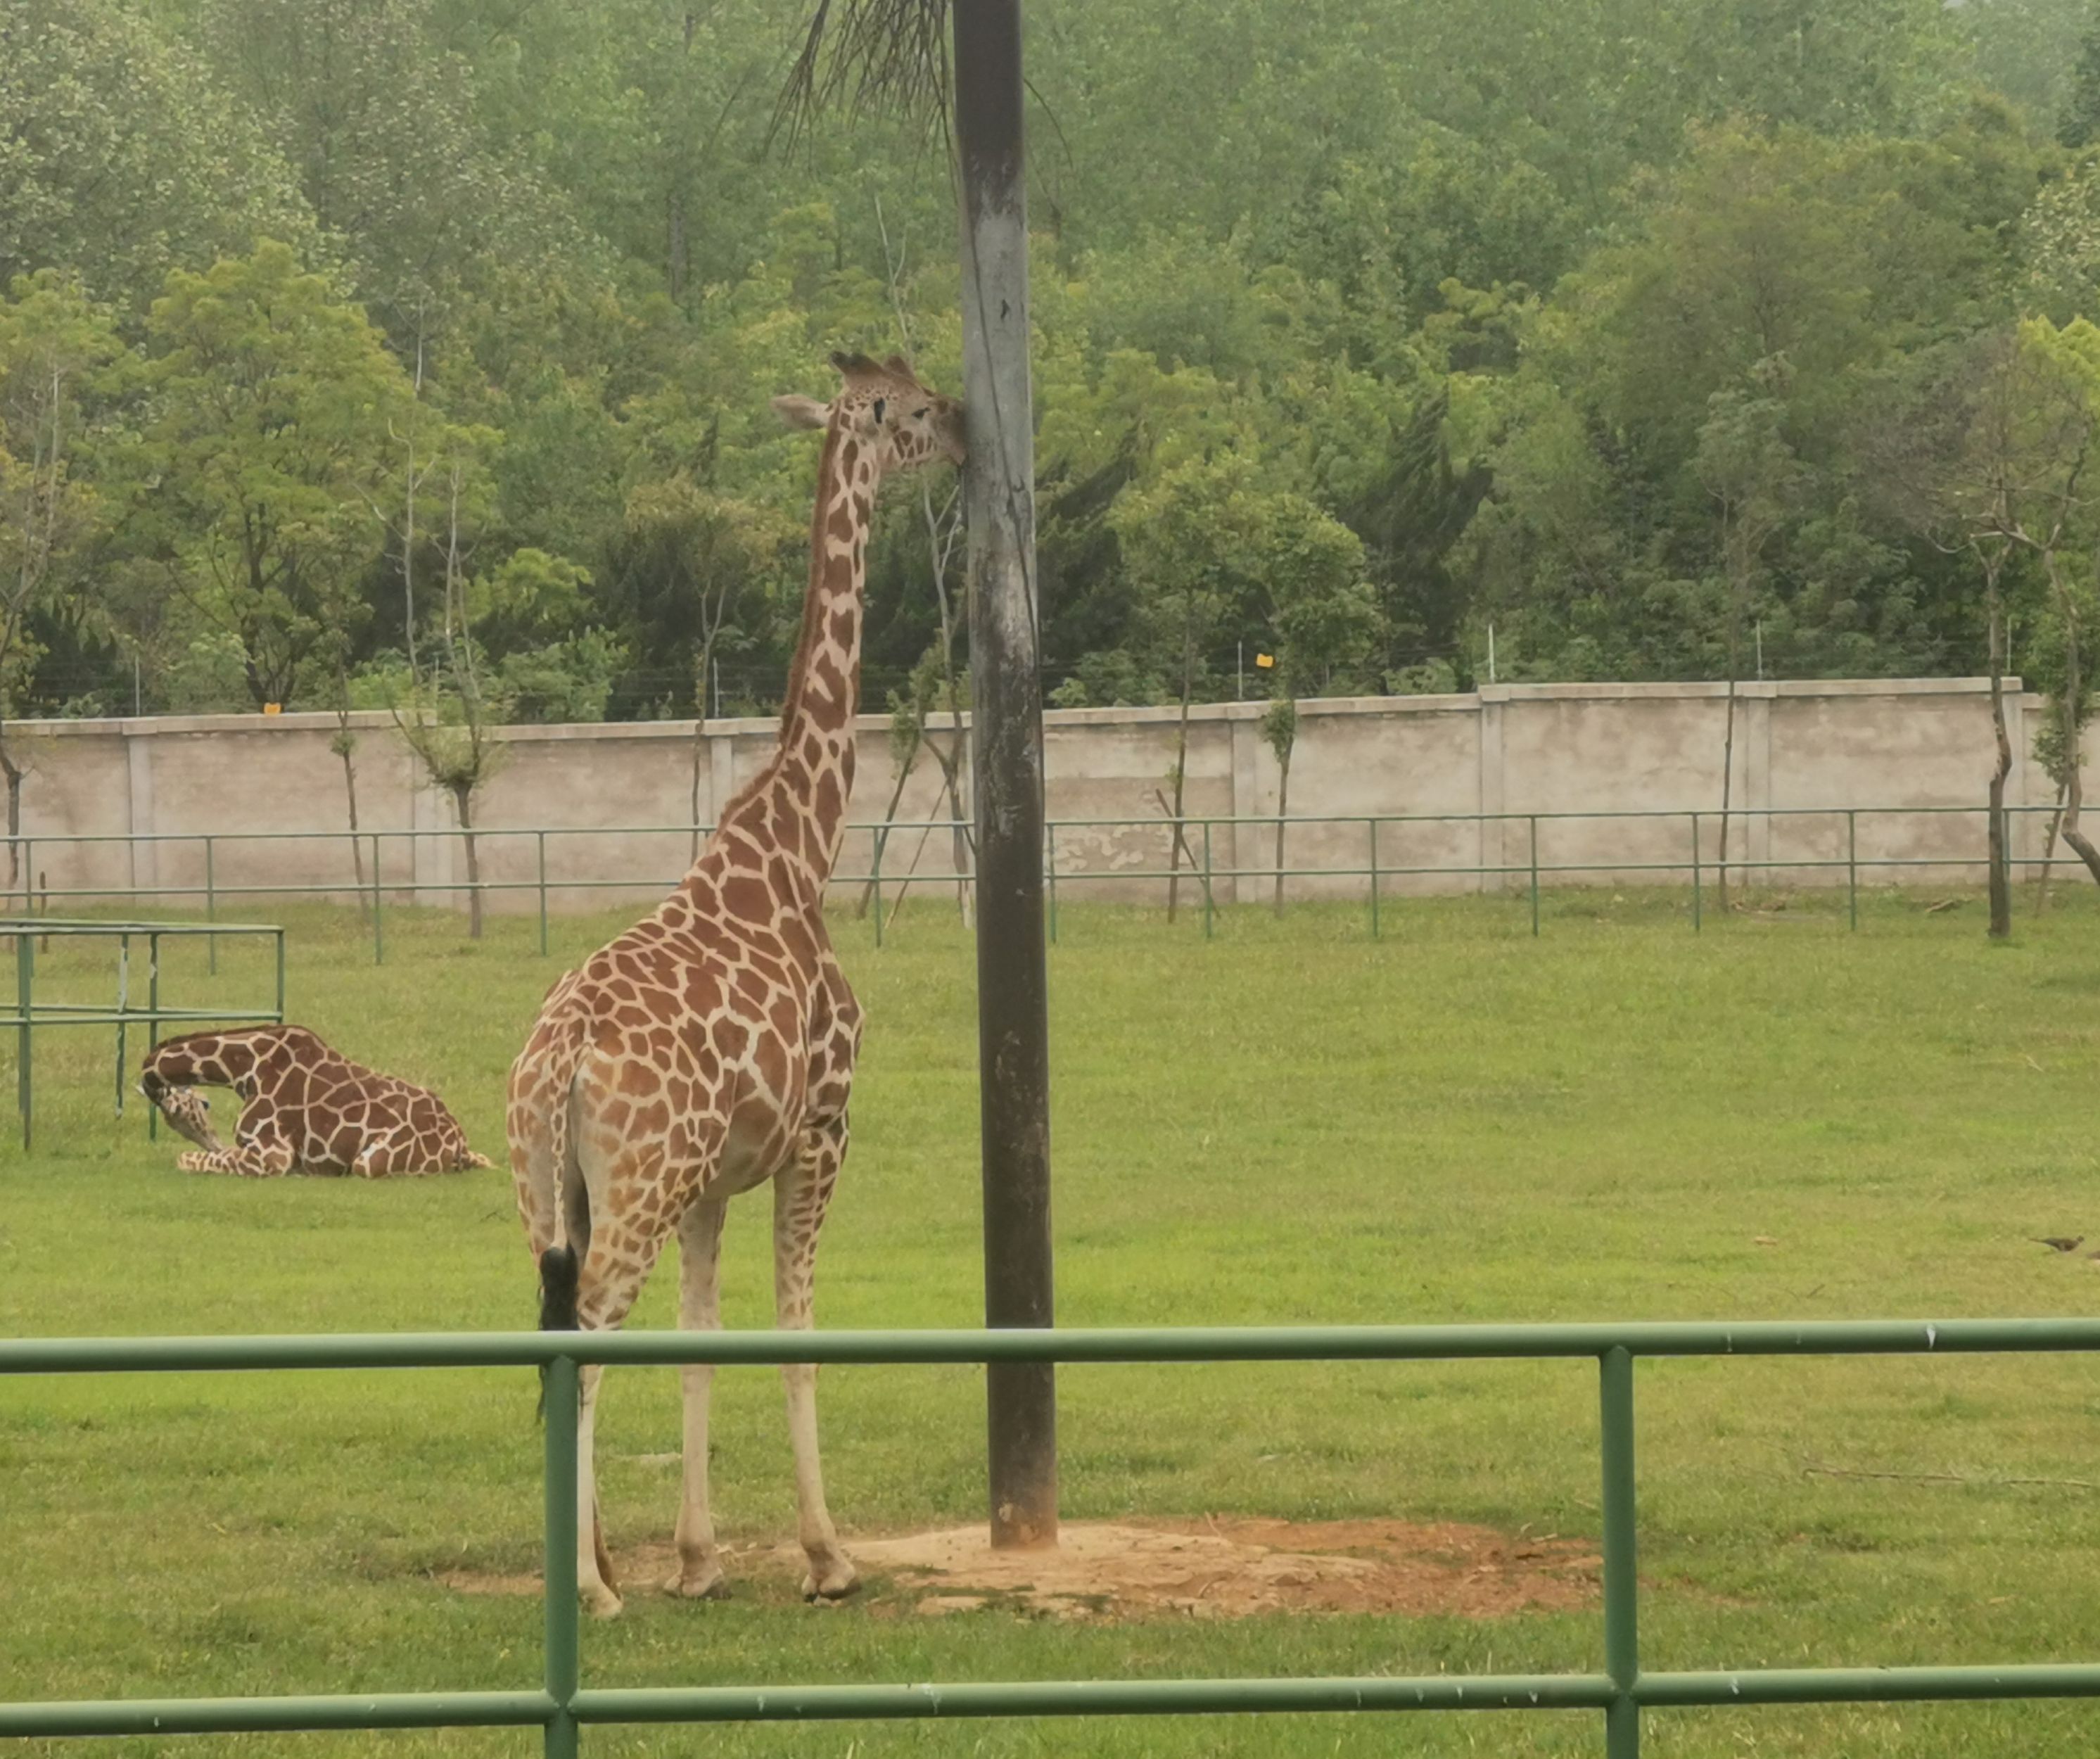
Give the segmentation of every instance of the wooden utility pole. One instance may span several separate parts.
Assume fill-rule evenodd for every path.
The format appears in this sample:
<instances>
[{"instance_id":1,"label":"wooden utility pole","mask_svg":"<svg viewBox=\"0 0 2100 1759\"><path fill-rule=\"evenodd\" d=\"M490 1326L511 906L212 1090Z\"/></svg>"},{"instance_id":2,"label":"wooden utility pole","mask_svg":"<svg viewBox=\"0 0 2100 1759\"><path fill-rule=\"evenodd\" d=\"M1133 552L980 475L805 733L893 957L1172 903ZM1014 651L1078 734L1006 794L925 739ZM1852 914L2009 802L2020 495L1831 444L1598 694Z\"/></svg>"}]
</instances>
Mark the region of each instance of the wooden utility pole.
<instances>
[{"instance_id":1,"label":"wooden utility pole","mask_svg":"<svg viewBox=\"0 0 2100 1759\"><path fill-rule=\"evenodd\" d=\"M978 849L977 955L986 1325L997 1328L1053 1324L1049 1173L1048 1022L1042 870L1044 809L1036 584L1020 0L958 0L951 6L956 148L959 157L965 408L969 461L966 478L974 773ZM991 1364L987 1377L990 1533L995 1547L1052 1545L1057 1536L1055 1380L1051 1363Z\"/></svg>"}]
</instances>

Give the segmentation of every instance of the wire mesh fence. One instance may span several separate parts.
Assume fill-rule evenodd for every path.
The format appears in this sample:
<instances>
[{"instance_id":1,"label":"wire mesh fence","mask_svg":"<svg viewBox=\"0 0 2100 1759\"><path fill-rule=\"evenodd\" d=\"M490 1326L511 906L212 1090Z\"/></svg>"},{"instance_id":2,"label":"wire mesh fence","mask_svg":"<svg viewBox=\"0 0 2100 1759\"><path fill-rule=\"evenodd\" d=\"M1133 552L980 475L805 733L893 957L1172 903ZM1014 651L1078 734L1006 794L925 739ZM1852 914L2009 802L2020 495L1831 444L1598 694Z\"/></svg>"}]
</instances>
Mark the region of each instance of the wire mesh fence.
<instances>
[{"instance_id":1,"label":"wire mesh fence","mask_svg":"<svg viewBox=\"0 0 2100 1759\"><path fill-rule=\"evenodd\" d=\"M1211 934L1222 910L1344 901L1361 907L1374 937L1392 909L1419 897L1473 892L1525 899L1537 933L1542 893L1566 887L1637 886L1679 893L1696 931L1712 907L1755 886L1829 893L1856 929L1861 889L1904 882L1979 886L1986 877L1984 807L1899 805L1625 811L1592 810L1270 816L1088 817L1048 820L1043 847L1046 902L1053 940L1061 906L1080 899L1186 908ZM489 910L535 913L544 953L550 916L612 907L670 890L689 866L712 827L690 824L38 834L7 839L7 900L24 916L107 905L183 910L214 921L222 907L258 899L311 899L359 909L383 960L387 913L404 908L464 908L477 895ZM832 903L871 917L879 945L911 899L964 901L970 859L968 823L934 819L849 825L829 890ZM2057 846L2051 807L2010 807L2014 871L2041 875L2080 862Z\"/></svg>"}]
</instances>

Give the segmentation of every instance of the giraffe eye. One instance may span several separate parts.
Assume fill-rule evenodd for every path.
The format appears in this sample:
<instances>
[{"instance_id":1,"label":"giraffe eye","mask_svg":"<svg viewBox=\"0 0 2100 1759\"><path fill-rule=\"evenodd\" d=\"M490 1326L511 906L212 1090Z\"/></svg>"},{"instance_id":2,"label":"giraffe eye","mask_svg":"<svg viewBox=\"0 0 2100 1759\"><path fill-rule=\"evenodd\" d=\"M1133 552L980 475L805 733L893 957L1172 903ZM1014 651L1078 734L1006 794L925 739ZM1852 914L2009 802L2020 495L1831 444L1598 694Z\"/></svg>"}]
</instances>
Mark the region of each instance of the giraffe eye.
<instances>
[{"instance_id":1,"label":"giraffe eye","mask_svg":"<svg viewBox=\"0 0 2100 1759\"><path fill-rule=\"evenodd\" d=\"M916 420L924 418L929 412L927 407L922 406L913 412L913 419Z\"/></svg>"}]
</instances>

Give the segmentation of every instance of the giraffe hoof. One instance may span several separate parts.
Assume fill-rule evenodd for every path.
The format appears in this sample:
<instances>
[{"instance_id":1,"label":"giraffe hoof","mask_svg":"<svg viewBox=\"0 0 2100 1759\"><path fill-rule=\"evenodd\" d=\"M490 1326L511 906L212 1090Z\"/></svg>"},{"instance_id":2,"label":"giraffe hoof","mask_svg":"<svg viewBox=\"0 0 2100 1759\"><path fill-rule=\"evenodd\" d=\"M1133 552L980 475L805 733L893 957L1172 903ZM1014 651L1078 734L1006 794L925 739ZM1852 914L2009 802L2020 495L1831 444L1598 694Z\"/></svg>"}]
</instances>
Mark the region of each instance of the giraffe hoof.
<instances>
[{"instance_id":1,"label":"giraffe hoof","mask_svg":"<svg viewBox=\"0 0 2100 1759\"><path fill-rule=\"evenodd\" d=\"M721 1601L730 1598L730 1587L719 1567L711 1566L704 1570L675 1575L664 1583L664 1592L676 1597L695 1600Z\"/></svg>"},{"instance_id":2,"label":"giraffe hoof","mask_svg":"<svg viewBox=\"0 0 2100 1759\"><path fill-rule=\"evenodd\" d=\"M804 1578L801 1590L804 1599L810 1603L839 1602L857 1592L861 1584L857 1570L849 1559L842 1556L825 1563L820 1570L814 1568Z\"/></svg>"},{"instance_id":3,"label":"giraffe hoof","mask_svg":"<svg viewBox=\"0 0 2100 1759\"><path fill-rule=\"evenodd\" d=\"M585 1610L593 1617L602 1620L609 1620L620 1615L624 1603L619 1595L607 1587L586 1585L579 1591Z\"/></svg>"}]
</instances>

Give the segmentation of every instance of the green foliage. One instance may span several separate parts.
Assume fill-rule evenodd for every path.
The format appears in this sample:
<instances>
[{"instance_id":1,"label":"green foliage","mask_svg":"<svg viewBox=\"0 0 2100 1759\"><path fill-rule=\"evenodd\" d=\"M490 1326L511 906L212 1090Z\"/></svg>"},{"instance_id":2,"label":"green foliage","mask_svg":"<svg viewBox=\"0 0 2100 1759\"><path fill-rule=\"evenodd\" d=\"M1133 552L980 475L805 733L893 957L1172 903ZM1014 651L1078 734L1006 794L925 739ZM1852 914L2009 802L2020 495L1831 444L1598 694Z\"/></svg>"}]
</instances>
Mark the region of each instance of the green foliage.
<instances>
[{"instance_id":1,"label":"green foliage","mask_svg":"<svg viewBox=\"0 0 2100 1759\"><path fill-rule=\"evenodd\" d=\"M107 606L93 567L95 550L116 522L117 511L95 480L98 448L107 450L112 402L123 382L124 354L107 312L88 299L77 281L49 269L17 278L0 306L0 718L19 713L46 647L42 633L61 617L77 625L100 620Z\"/></svg>"},{"instance_id":2,"label":"green foliage","mask_svg":"<svg viewBox=\"0 0 2100 1759\"><path fill-rule=\"evenodd\" d=\"M262 233L308 243L312 229L285 163L270 147L257 112L231 102L219 79L193 46L170 40L147 10L96 0L0 0L0 285L20 273L55 267L78 277L95 298L143 312L172 267L201 268L217 254L245 252Z\"/></svg>"},{"instance_id":3,"label":"green foliage","mask_svg":"<svg viewBox=\"0 0 2100 1759\"><path fill-rule=\"evenodd\" d=\"M1040 600L1049 692L1061 702L1149 700L1215 686L1241 643L1285 643L1253 550L1287 496L1353 533L1376 617L1367 643L1312 668L1310 688L1364 688L1418 675L1469 685L1492 622L1505 677L1717 674L1732 615L1755 615L1773 666L1813 674L1974 669L1983 645L1974 573L1892 509L1878 456L1877 401L1920 360L2033 313L2066 325L2100 299L2100 198L2076 121L2089 0L1605 0L1585 7L1422 0L1397 30L1383 0L1219 0L1198 29L1118 0L1074 0L1031 38ZM492 690L516 679L518 712L690 713L712 687L755 709L777 700L796 628L811 453L770 417L771 394L826 391L831 348L906 349L935 383L960 376L951 181L923 135L832 117L792 157L765 149L786 46L768 0L492 9L476 0L0 0L0 276L50 267L83 288L156 384L111 392L68 479L95 503L93 599L39 612L13 693L38 706L90 699L194 700L193 642L231 630L249 656L241 701L311 700L339 672L441 639L438 495L453 431L474 431L473 550L459 567ZM870 550L869 699L902 687L938 629L921 510L892 497ZM1797 475L1758 545L1749 589L1701 462L1718 396L1762 401ZM239 531L244 472L258 488L259 541ZM263 321L268 279L312 284Z\"/></svg>"},{"instance_id":4,"label":"green foliage","mask_svg":"<svg viewBox=\"0 0 2100 1759\"><path fill-rule=\"evenodd\" d=\"M390 435L409 413L409 385L374 329L320 276L301 271L289 246L267 241L248 258L223 259L204 276L177 270L148 317L156 413L147 431L143 457L165 484L157 548L179 593L205 622L237 636L245 651L248 690L254 703L291 703L304 665L328 635L359 617L358 576L377 546L375 504L386 475Z\"/></svg>"}]
</instances>

